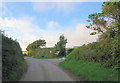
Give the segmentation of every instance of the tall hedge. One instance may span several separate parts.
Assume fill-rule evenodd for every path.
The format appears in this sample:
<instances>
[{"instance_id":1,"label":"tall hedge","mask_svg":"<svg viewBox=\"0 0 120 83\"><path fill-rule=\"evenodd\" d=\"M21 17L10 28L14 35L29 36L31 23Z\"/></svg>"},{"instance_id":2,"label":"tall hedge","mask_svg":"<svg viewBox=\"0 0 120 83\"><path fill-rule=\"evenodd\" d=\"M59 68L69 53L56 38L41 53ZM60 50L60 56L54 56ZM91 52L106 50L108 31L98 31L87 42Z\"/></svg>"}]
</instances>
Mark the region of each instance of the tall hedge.
<instances>
[{"instance_id":1,"label":"tall hedge","mask_svg":"<svg viewBox=\"0 0 120 83\"><path fill-rule=\"evenodd\" d=\"M43 56L47 57L48 56L55 56L54 52L55 54L55 48L40 48L38 49L29 50L28 53L29 56L41 56L42 57Z\"/></svg>"},{"instance_id":2,"label":"tall hedge","mask_svg":"<svg viewBox=\"0 0 120 83\"><path fill-rule=\"evenodd\" d=\"M23 74L27 69L27 65L22 55L22 52L20 46L18 42L10 38L6 37L3 35L2 36L2 80L5 81L12 81L10 80L14 81L19 80Z\"/></svg>"},{"instance_id":3,"label":"tall hedge","mask_svg":"<svg viewBox=\"0 0 120 83\"><path fill-rule=\"evenodd\" d=\"M76 48L68 55L66 60L72 60L70 59L74 60L72 59L79 60L83 60L92 61L100 63L106 67L108 68L111 67L116 69L120 69L120 44L119 39L120 41L120 35L116 35L114 38L110 38L108 32L107 35L106 34L101 35L101 39L100 37L98 42L91 43L87 45L82 46L78 48ZM108 37L106 39L105 36L106 36Z\"/></svg>"}]
</instances>

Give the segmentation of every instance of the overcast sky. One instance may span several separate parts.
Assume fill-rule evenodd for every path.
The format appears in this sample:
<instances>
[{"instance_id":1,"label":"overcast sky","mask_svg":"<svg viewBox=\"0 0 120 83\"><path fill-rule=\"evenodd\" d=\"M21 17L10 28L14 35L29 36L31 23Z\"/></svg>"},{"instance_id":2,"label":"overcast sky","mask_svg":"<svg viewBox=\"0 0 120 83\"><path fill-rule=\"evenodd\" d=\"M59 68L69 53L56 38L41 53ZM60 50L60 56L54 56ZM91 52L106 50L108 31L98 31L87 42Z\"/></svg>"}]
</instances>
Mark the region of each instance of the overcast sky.
<instances>
[{"instance_id":1,"label":"overcast sky","mask_svg":"<svg viewBox=\"0 0 120 83\"><path fill-rule=\"evenodd\" d=\"M45 39L47 43L46 46L47 47L52 47L56 44L59 39L59 37L61 34L65 34L64 35L67 39L68 40L67 47L80 46L84 44L85 44L96 41L97 37L97 35L93 36L89 35L92 30L86 28L85 26L89 24L85 21L88 19L88 15L94 13L98 12L97 13L101 12L101 8L102 2L4 2L0 7L2 16L0 16L0 29L5 30L5 33L8 34L8 37L12 37L13 39L17 39L18 43L19 42L22 49L22 50L26 50L27 45L34 41L38 39Z\"/></svg>"}]
</instances>

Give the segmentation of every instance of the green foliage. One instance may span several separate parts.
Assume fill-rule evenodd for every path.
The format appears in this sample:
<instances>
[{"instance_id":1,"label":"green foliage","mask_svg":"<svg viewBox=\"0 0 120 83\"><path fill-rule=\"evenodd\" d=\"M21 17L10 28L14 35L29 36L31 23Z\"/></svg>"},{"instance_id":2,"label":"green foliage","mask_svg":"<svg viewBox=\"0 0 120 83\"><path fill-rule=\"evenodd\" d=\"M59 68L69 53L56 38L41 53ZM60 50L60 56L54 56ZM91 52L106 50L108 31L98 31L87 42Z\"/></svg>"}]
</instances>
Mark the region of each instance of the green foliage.
<instances>
[{"instance_id":1,"label":"green foliage","mask_svg":"<svg viewBox=\"0 0 120 83\"><path fill-rule=\"evenodd\" d=\"M90 14L88 18L89 18L88 22L90 22L90 25L85 27L92 29L92 30L96 31L90 34L92 35L95 35L97 33L102 33L99 38L97 42L91 43L87 45L83 46L80 47L71 52L67 57L67 60L73 60L71 59L80 60L84 60L98 62L105 66L106 67L112 67L118 70L120 69L120 67L117 65L120 65L120 41L119 43L120 39L120 1L116 2L104 2L102 5L102 11L103 12L99 13Z\"/></svg>"},{"instance_id":2,"label":"green foliage","mask_svg":"<svg viewBox=\"0 0 120 83\"><path fill-rule=\"evenodd\" d=\"M116 35L115 38L111 38L110 40L110 38L106 38L106 34L104 34L100 36L99 41L99 42L90 43L90 44L83 46L80 47L75 49L68 55L67 56L66 60L74 60L72 59L77 60L84 60L97 62L103 65L108 68L111 67L118 69L120 69L120 67L117 65L120 65L120 50L118 49L119 47L117 46L120 46L120 44L117 39L118 39L119 36ZM117 67L119 68L116 68Z\"/></svg>"},{"instance_id":3,"label":"green foliage","mask_svg":"<svg viewBox=\"0 0 120 83\"><path fill-rule=\"evenodd\" d=\"M46 44L45 40L40 40L42 39L38 40L37 40L32 43L28 45L26 49L28 50L26 51L29 51L33 49L37 49L42 47L46 45Z\"/></svg>"},{"instance_id":4,"label":"green foliage","mask_svg":"<svg viewBox=\"0 0 120 83\"><path fill-rule=\"evenodd\" d=\"M61 58L63 57L53 56L44 56L46 57L38 56L31 56L27 55L30 57L38 59L54 59Z\"/></svg>"},{"instance_id":5,"label":"green foliage","mask_svg":"<svg viewBox=\"0 0 120 83\"><path fill-rule=\"evenodd\" d=\"M102 16L108 16L106 17L111 18L115 20L115 22L120 23L120 1L116 2L111 2L107 1L109 2L104 2L102 5Z\"/></svg>"},{"instance_id":6,"label":"green foliage","mask_svg":"<svg viewBox=\"0 0 120 83\"><path fill-rule=\"evenodd\" d=\"M59 39L59 43L58 41L57 44L55 44L56 51L59 51L59 54L57 55L62 56L66 56L66 47L67 39L63 36L65 35L61 35Z\"/></svg>"},{"instance_id":7,"label":"green foliage","mask_svg":"<svg viewBox=\"0 0 120 83\"><path fill-rule=\"evenodd\" d=\"M102 32L102 33L106 31L110 31L110 32L113 38L115 35L115 34L120 32L120 27L119 29L120 21L120 1L118 2L111 2L107 1L109 2L104 2L102 5L102 11L103 12L99 13L90 14L88 18L90 19L86 21L91 23L89 24L91 25L87 26L86 27L91 29L95 31L96 32L94 32L90 35L94 35L94 34Z\"/></svg>"},{"instance_id":8,"label":"green foliage","mask_svg":"<svg viewBox=\"0 0 120 83\"><path fill-rule=\"evenodd\" d=\"M23 55L22 57L22 52L20 46L18 42L11 39L12 38L5 37L3 34L2 37L2 80L4 81L8 81L6 80L11 81L9 80L15 81L20 79L20 78L27 69L27 66L25 61L24 60Z\"/></svg>"},{"instance_id":9,"label":"green foliage","mask_svg":"<svg viewBox=\"0 0 120 83\"><path fill-rule=\"evenodd\" d=\"M43 57L55 56L54 52L55 54L55 48L42 48L40 49L35 49L28 51L29 54L27 55L32 56L41 56L39 57L45 56Z\"/></svg>"},{"instance_id":10,"label":"green foliage","mask_svg":"<svg viewBox=\"0 0 120 83\"><path fill-rule=\"evenodd\" d=\"M70 61L66 61L59 63L59 65L67 69L71 72L78 76L79 77L81 81L118 81L118 71L117 71L113 69L107 69L103 67L105 66L103 66L98 63L91 62L87 61L79 60L80 61L72 60L68 60Z\"/></svg>"},{"instance_id":11,"label":"green foliage","mask_svg":"<svg viewBox=\"0 0 120 83\"><path fill-rule=\"evenodd\" d=\"M102 13L96 13L89 15L89 17L87 18L91 19L86 21L90 22L90 25L85 27L95 30L94 31L96 32L91 33L91 35L95 35L97 33L102 33L97 41L97 42L90 43L87 45L82 46L78 48L75 48L72 52L68 54L65 61L59 64L62 66L68 69L75 74L85 79L85 80L92 81L117 81L118 79L118 73L120 70L120 1L118 2L104 2L102 6ZM98 64L100 65L97 65Z\"/></svg>"},{"instance_id":12,"label":"green foliage","mask_svg":"<svg viewBox=\"0 0 120 83\"><path fill-rule=\"evenodd\" d=\"M69 48L71 49L67 49L67 55L73 51L75 49L73 48Z\"/></svg>"}]
</instances>

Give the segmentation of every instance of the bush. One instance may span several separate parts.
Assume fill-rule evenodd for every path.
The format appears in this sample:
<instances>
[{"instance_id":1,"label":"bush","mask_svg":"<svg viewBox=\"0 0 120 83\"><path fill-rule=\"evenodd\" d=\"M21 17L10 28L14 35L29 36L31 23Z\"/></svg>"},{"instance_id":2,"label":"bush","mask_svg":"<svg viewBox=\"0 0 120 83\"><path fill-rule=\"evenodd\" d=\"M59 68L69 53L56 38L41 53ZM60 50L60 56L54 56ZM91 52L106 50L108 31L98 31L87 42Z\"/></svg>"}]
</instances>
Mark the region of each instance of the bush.
<instances>
[{"instance_id":1,"label":"bush","mask_svg":"<svg viewBox=\"0 0 120 83\"><path fill-rule=\"evenodd\" d=\"M118 40L120 36L116 35L114 38L110 38L108 34L107 38L103 39L105 34L104 34L100 36L102 36L102 38L100 38L98 42L88 43L90 44L79 47L75 49L67 56L66 60L74 60L72 59L77 60L84 60L97 62L103 65L108 68L113 67L111 68L120 69L118 65L120 65L120 52L119 48L120 44L118 41Z\"/></svg>"},{"instance_id":2,"label":"bush","mask_svg":"<svg viewBox=\"0 0 120 83\"><path fill-rule=\"evenodd\" d=\"M14 81L19 80L23 73L27 70L27 66L25 61L24 60L23 55L22 57L22 52L20 46L18 42L11 39L12 38L5 37L3 34L2 37L2 80L5 81L12 81L10 80Z\"/></svg>"},{"instance_id":3,"label":"bush","mask_svg":"<svg viewBox=\"0 0 120 83\"><path fill-rule=\"evenodd\" d=\"M38 48L40 49L35 49L28 51L28 55L31 56L41 56L42 58L42 56L46 57L49 56L47 57L52 56L57 56L53 53L55 53L55 48Z\"/></svg>"},{"instance_id":4,"label":"bush","mask_svg":"<svg viewBox=\"0 0 120 83\"><path fill-rule=\"evenodd\" d=\"M71 49L67 49L67 55L73 51L75 49L73 48L69 48Z\"/></svg>"}]
</instances>

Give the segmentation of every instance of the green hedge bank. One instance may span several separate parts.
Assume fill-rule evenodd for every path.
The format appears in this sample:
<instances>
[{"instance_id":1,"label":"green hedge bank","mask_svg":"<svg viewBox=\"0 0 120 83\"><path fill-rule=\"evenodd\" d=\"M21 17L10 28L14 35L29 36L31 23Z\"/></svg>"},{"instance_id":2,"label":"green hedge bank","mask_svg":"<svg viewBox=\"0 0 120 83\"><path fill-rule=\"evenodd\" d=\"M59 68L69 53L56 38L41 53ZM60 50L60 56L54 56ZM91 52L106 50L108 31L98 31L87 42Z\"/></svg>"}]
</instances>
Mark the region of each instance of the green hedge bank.
<instances>
[{"instance_id":1,"label":"green hedge bank","mask_svg":"<svg viewBox=\"0 0 120 83\"><path fill-rule=\"evenodd\" d=\"M22 53L19 43L17 41L10 39L12 38L5 37L3 34L2 36L2 80L5 81L15 81L19 80L25 71L27 71L27 65L22 55Z\"/></svg>"},{"instance_id":2,"label":"green hedge bank","mask_svg":"<svg viewBox=\"0 0 120 83\"><path fill-rule=\"evenodd\" d=\"M67 56L67 60L78 60L76 61L80 60L91 61L99 63L103 65L105 66L103 67L110 68L115 68L116 70L120 70L120 65L119 67L120 63L120 49L119 51L120 46L120 42L118 42L118 40L120 36L117 36L114 38L103 40L99 40L99 42L89 43L91 44L81 46L81 47L76 48L68 55Z\"/></svg>"},{"instance_id":3,"label":"green hedge bank","mask_svg":"<svg viewBox=\"0 0 120 83\"><path fill-rule=\"evenodd\" d=\"M109 36L108 32L106 36L106 34L101 35L98 41L96 42L90 43L86 45L84 45L80 47L76 48L66 56L66 60L65 61L60 63L61 66L67 69L72 72L79 77L86 81L118 81L120 76L120 45L120 34L118 34L113 38L109 37Z\"/></svg>"},{"instance_id":4,"label":"green hedge bank","mask_svg":"<svg viewBox=\"0 0 120 83\"><path fill-rule=\"evenodd\" d=\"M31 56L41 56L42 58L42 56L46 57L55 56L54 52L55 54L55 48L38 48L40 49L35 49L28 51L28 55Z\"/></svg>"}]
</instances>

